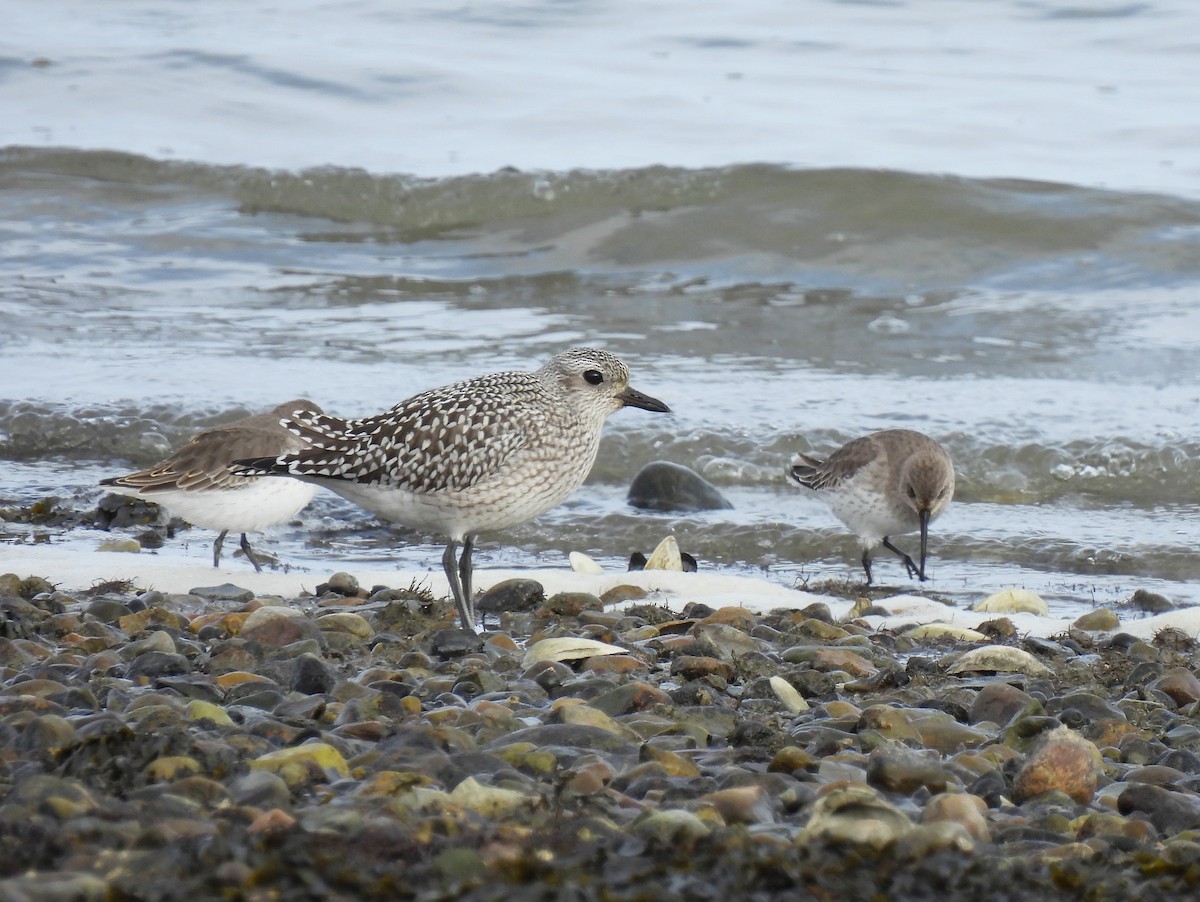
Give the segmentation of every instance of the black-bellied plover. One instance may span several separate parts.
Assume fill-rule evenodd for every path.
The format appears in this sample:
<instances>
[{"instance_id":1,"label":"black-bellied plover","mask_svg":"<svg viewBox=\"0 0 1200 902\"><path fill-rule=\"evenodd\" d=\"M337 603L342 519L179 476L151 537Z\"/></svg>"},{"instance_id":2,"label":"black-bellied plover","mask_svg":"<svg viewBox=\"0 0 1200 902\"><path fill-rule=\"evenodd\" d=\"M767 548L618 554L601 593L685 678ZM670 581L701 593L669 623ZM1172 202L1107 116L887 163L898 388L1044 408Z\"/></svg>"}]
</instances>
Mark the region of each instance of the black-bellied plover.
<instances>
[{"instance_id":1,"label":"black-bellied plover","mask_svg":"<svg viewBox=\"0 0 1200 902\"><path fill-rule=\"evenodd\" d=\"M824 461L801 453L787 475L798 484L817 493L838 517L858 538L863 549L862 562L868 586L872 583L871 550L880 544L901 557L909 576L917 576L924 582L929 523L947 508L954 494L955 476L951 457L938 442L921 433L903 428L876 432L847 443ZM891 536L920 530L920 565L890 542Z\"/></svg>"},{"instance_id":2,"label":"black-bellied plover","mask_svg":"<svg viewBox=\"0 0 1200 902\"><path fill-rule=\"evenodd\" d=\"M111 491L156 503L195 526L220 530L213 547L213 565L218 567L224 539L230 530L241 533L241 548L259 573L262 568L253 554L246 533L255 532L290 519L310 502L317 487L304 483L234 475L230 466L236 459L281 453L303 447L304 442L281 425L281 419L294 414L315 415L322 411L313 401L298 399L280 405L266 413L253 415L199 433L178 451L154 466L129 475L102 480L100 484Z\"/></svg>"},{"instance_id":3,"label":"black-bellied plover","mask_svg":"<svg viewBox=\"0 0 1200 902\"><path fill-rule=\"evenodd\" d=\"M628 386L628 368L619 358L603 350L576 348L560 353L536 371L500 372L421 392L383 413L352 421L325 415L301 415L284 423L308 446L301 450L242 462L241 474L290 476L326 487L384 519L449 538L441 561L464 629L475 630L471 558L476 534L525 522L561 503L579 487L594 464L605 418L625 406L666 413L667 405Z\"/></svg>"}]
</instances>

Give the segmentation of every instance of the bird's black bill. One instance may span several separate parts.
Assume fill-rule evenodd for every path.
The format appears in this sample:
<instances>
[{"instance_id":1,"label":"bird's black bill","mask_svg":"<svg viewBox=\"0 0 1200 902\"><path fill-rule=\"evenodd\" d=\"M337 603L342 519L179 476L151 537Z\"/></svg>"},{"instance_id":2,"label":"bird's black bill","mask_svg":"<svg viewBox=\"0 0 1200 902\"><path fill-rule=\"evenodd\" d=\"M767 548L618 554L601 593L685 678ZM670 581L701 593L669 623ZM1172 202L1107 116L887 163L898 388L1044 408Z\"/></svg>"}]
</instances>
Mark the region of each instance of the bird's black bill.
<instances>
[{"instance_id":1,"label":"bird's black bill","mask_svg":"<svg viewBox=\"0 0 1200 902\"><path fill-rule=\"evenodd\" d=\"M928 509L918 511L920 526L920 560L919 579L924 582L927 578L926 573L927 545L930 514Z\"/></svg>"},{"instance_id":2,"label":"bird's black bill","mask_svg":"<svg viewBox=\"0 0 1200 902\"><path fill-rule=\"evenodd\" d=\"M626 405L654 412L670 412L670 408L666 404L631 387L628 387L616 397Z\"/></svg>"}]
</instances>

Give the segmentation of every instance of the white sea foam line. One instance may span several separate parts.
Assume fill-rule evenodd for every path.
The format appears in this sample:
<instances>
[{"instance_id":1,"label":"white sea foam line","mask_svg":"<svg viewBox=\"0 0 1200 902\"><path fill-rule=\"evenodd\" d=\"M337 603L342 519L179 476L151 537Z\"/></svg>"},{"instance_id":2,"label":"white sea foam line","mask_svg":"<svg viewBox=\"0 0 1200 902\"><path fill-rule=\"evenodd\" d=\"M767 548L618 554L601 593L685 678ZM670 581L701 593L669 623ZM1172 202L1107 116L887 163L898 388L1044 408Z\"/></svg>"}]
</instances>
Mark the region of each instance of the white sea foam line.
<instances>
[{"instance_id":1,"label":"white sea foam line","mask_svg":"<svg viewBox=\"0 0 1200 902\"><path fill-rule=\"evenodd\" d=\"M133 580L136 586L172 593L187 593L193 588L229 582L261 594L290 598L312 591L338 568L256 573L242 561L217 569L186 557L163 554L97 552L43 545L0 545L0 573L12 572L20 576L42 576L66 592L79 591L106 580ZM679 613L688 602L703 602L711 607L738 606L760 613L779 608L801 609L816 602L827 604L836 620L845 617L852 606L846 600L793 589L763 579L712 572L688 573L661 571L575 573L564 563L563 568L513 569L480 569L475 572L476 587L484 590L508 578L529 578L542 583L548 595L566 591L581 591L599 595L619 585L633 585L649 590L648 603L661 604ZM1004 616L1011 620L1019 635L1049 637L1063 634L1071 627L1072 619L1021 613L1003 614L952 607L918 596L903 594L873 602L889 614L863 617L873 628L889 630L930 623L945 623L975 629L984 622ZM440 596L448 595L448 585L441 570L395 570L385 566L345 568L365 587L380 584L403 589L414 583ZM1168 626L1200 638L1200 607L1191 607L1139 619L1122 618L1119 630L1148 640Z\"/></svg>"},{"instance_id":2,"label":"white sea foam line","mask_svg":"<svg viewBox=\"0 0 1200 902\"><path fill-rule=\"evenodd\" d=\"M194 558L164 554L102 552L60 548L52 545L0 545L0 572L13 572L20 576L43 576L67 591L78 591L101 581L131 579L139 586L171 593L185 593L195 587L230 582L258 593L289 597L312 591L338 569L352 574L363 586L382 584L401 589L415 582L442 596L449 591L442 570L396 570L383 565L370 568L357 567L255 572L241 560L215 569ZM837 615L850 607L843 601L789 588L757 578L711 573L698 574L661 571L619 572L580 574L569 569L564 561L563 568L515 569L478 568L474 573L475 588L486 589L507 578L526 578L539 580L548 594L565 591L584 591L599 595L619 585L636 585L652 592L649 600L679 610L689 601L702 601L711 606L740 605L759 611L782 607L803 607L817 601L828 603Z\"/></svg>"}]
</instances>

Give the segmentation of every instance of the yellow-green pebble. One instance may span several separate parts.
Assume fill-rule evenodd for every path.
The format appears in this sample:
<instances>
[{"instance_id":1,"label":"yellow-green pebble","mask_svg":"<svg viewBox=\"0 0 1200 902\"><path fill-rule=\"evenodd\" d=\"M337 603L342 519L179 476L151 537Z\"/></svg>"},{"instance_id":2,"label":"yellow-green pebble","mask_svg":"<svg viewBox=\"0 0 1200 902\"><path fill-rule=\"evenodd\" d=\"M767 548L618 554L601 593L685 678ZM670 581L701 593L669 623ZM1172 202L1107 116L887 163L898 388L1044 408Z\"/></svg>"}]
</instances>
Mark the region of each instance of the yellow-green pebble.
<instances>
[{"instance_id":1,"label":"yellow-green pebble","mask_svg":"<svg viewBox=\"0 0 1200 902\"><path fill-rule=\"evenodd\" d=\"M233 721L223 708L210 702L197 699L190 701L185 710L185 716L190 720L209 720L218 725L232 725Z\"/></svg>"},{"instance_id":2,"label":"yellow-green pebble","mask_svg":"<svg viewBox=\"0 0 1200 902\"><path fill-rule=\"evenodd\" d=\"M336 748L324 743L310 742L298 746L281 749L267 753L250 762L251 769L273 771L292 787L307 784L311 780L313 766L322 771L326 776L347 777L351 772L344 758Z\"/></svg>"}]
</instances>

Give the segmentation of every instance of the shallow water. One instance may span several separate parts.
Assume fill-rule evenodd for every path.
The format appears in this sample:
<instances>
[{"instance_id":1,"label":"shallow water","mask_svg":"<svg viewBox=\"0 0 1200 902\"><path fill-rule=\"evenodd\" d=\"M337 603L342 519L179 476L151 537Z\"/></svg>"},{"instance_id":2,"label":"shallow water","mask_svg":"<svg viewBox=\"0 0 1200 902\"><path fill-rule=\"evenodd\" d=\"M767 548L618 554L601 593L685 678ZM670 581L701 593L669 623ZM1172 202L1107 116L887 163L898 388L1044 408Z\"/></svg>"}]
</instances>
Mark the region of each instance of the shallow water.
<instances>
[{"instance_id":1,"label":"shallow water","mask_svg":"<svg viewBox=\"0 0 1200 902\"><path fill-rule=\"evenodd\" d=\"M1178 103L1200 80L1183 78L1198 56L1175 36L1198 15L1183 6L997 4L973 31L922 6L827 4L806 27L810 37L771 37L773 4L751 4L740 18L701 5L685 27L659 9L636 39L619 22L623 4L500 6L497 13L352 5L335 27L368 49L340 69L336 42L315 42L309 59L285 53L333 22L333 8L290 3L296 32L248 43L242 34L257 13L224 9L227 21L158 2L78 10L95 30L87 53L72 28L54 35L45 66L9 59L0 143L84 146L82 150L11 146L0 153L0 500L23 505L52 494L81 509L97 501L97 479L154 462L198 429L304 394L342 415L374 413L427 386L495 369L532 367L567 344L603 344L629 360L636 386L673 406L669 418L629 409L612 418L593 477L570 503L514 531L483 538L479 566L560 563L568 550L584 550L614 568L670 531L704 566L765 574L786 584L857 576L856 546L824 508L781 479L796 449L824 452L868 430L904 425L934 434L951 450L960 479L955 503L934 528L930 588L964 600L999 586L1024 585L1067 607L1122 601L1135 587L1200 602L1200 431L1196 426L1200 337L1200 171L1178 149L1200 106ZM438 566L436 543L401 529L386 529L324 493L299 526L276 528L265 543L284 559L329 569L344 559ZM728 493L735 510L677 517L636 513L623 500L635 469L657 457L691 465ZM620 123L596 110L590 127L613 126L604 143L589 134L587 101L600 88L549 47L588 28L590 55L615 46L651 59L667 44L680 70L656 80L634 68L606 87ZM787 77L804 75L814 53L823 59L822 105L841 117L765 139L785 121L783 61L806 60ZM444 78L403 80L412 55L384 62L372 24L390 16L424 28L426 63ZM557 64L537 71L570 116L556 120L548 97L527 93L502 117L494 93L532 78L515 60L523 47ZM718 117L677 100L704 60L733 94ZM496 83L432 62L457 39ZM142 106L113 112L125 78L164 84ZM985 81L994 103L933 113L931 96L961 103ZM1120 109L1127 127L1089 111L1098 97ZM879 558L879 579L907 586L898 563ZM759 103L735 102L760 64ZM420 118L439 106L458 123L443 130ZM187 532L188 554L204 557L211 537ZM53 539L93 546L97 535L78 530ZM362 84L390 80L406 89L372 95ZM149 131L150 123L174 136L169 151ZM62 102L23 108L39 91ZM1051 124L1046 104L1075 113ZM20 27L49 42L33 16ZM9 539L27 538L31 529L7 524ZM461 139L472 151L438 158ZM1088 104L1065 104L1086 85ZM263 92L237 93L247 77ZM283 115L300 97L306 114Z\"/></svg>"}]
</instances>

